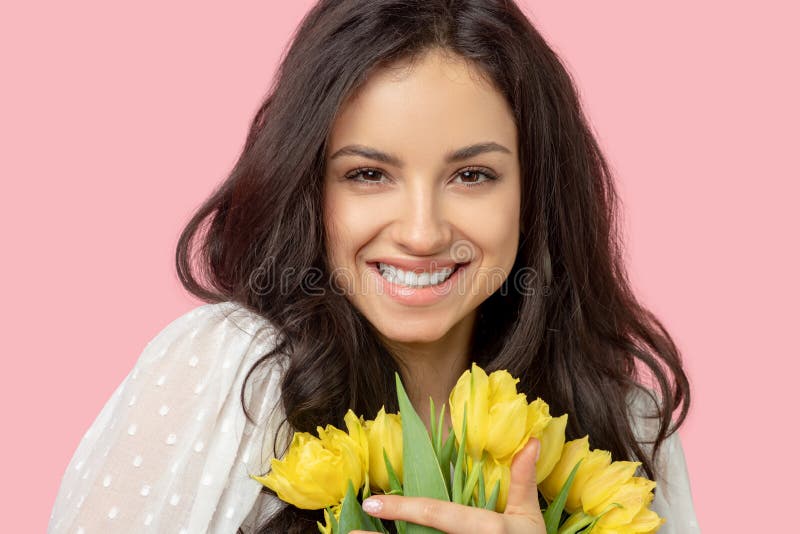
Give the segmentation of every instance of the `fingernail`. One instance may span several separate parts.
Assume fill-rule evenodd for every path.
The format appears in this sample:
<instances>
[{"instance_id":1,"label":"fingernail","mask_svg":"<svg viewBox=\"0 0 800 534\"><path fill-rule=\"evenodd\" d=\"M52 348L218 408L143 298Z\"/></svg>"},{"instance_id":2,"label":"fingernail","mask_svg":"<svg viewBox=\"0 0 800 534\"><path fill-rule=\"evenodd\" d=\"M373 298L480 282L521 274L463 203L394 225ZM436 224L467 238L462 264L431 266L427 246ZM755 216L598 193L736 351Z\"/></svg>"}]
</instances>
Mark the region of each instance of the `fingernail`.
<instances>
[{"instance_id":1,"label":"fingernail","mask_svg":"<svg viewBox=\"0 0 800 534\"><path fill-rule=\"evenodd\" d=\"M535 462L538 462L539 456L540 456L541 446L540 442L537 439L536 442L536 447Z\"/></svg>"},{"instance_id":2,"label":"fingernail","mask_svg":"<svg viewBox=\"0 0 800 534\"><path fill-rule=\"evenodd\" d=\"M372 498L368 498L362 503L362 507L364 511L368 513L373 514L380 512L382 508L382 502L378 499Z\"/></svg>"}]
</instances>

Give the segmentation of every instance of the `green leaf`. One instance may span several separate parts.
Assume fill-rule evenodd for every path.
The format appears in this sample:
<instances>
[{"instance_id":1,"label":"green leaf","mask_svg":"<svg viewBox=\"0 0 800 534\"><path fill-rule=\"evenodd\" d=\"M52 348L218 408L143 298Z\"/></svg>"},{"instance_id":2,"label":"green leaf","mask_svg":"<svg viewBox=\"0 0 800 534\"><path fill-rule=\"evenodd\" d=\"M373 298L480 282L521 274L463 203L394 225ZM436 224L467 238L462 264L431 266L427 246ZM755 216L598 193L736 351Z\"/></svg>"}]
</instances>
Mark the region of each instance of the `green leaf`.
<instances>
[{"instance_id":1,"label":"green leaf","mask_svg":"<svg viewBox=\"0 0 800 534\"><path fill-rule=\"evenodd\" d=\"M598 515L593 517L591 522L586 530L582 531L582 534L590 534L593 530L599 519L606 514L615 508L619 507L620 508L625 508L622 504L614 502L610 504Z\"/></svg>"},{"instance_id":2,"label":"green leaf","mask_svg":"<svg viewBox=\"0 0 800 534\"><path fill-rule=\"evenodd\" d=\"M579 531L585 527L589 526L589 529L593 528L593 525L596 520L595 516L588 515L580 511L577 516L579 519L573 522L570 526L566 528L562 528L557 531L557 534L575 534Z\"/></svg>"},{"instance_id":3,"label":"green leaf","mask_svg":"<svg viewBox=\"0 0 800 534\"><path fill-rule=\"evenodd\" d=\"M477 484L479 476L482 470L483 463L483 459L473 464L472 468L462 490L461 503L467 505L470 503L470 499L474 492L475 485Z\"/></svg>"},{"instance_id":4,"label":"green leaf","mask_svg":"<svg viewBox=\"0 0 800 534\"><path fill-rule=\"evenodd\" d=\"M614 502L612 502L598 515L596 517L597 520L615 508L625 508L623 507L625 506L620 503Z\"/></svg>"},{"instance_id":5,"label":"green leaf","mask_svg":"<svg viewBox=\"0 0 800 534\"><path fill-rule=\"evenodd\" d=\"M438 450L440 453L442 446L441 441L443 434L444 423L445 405L442 405L439 415L437 426L437 442Z\"/></svg>"},{"instance_id":6,"label":"green leaf","mask_svg":"<svg viewBox=\"0 0 800 534\"><path fill-rule=\"evenodd\" d=\"M364 523L363 511L359 503L353 486L352 481L348 481L348 488L341 509L338 528L339 534L346 534L353 530L362 530L367 527Z\"/></svg>"},{"instance_id":7,"label":"green leaf","mask_svg":"<svg viewBox=\"0 0 800 534\"><path fill-rule=\"evenodd\" d=\"M488 500L485 507L488 510L495 511L497 506L497 502L499 495L500 484L500 480L496 480L495 484L489 499Z\"/></svg>"},{"instance_id":8,"label":"green leaf","mask_svg":"<svg viewBox=\"0 0 800 534\"><path fill-rule=\"evenodd\" d=\"M362 507L362 517L364 522L371 530L385 534L389 534L386 530L380 518L374 517L364 512ZM371 496L371 493L368 481L362 491L362 497L361 502L362 502ZM383 451L384 457L386 457L385 448Z\"/></svg>"},{"instance_id":9,"label":"green leaf","mask_svg":"<svg viewBox=\"0 0 800 534\"><path fill-rule=\"evenodd\" d=\"M331 534L338 534L339 529L338 525L338 521L335 516L331 507L326 507L325 510L326 510L331 523ZM324 533L324 525L320 522L316 522L320 533Z\"/></svg>"},{"instance_id":10,"label":"green leaf","mask_svg":"<svg viewBox=\"0 0 800 534\"><path fill-rule=\"evenodd\" d=\"M401 482L400 482L384 448L382 451L385 464L386 467L390 485L390 489L394 492L394 491L398 491L402 496L402 486Z\"/></svg>"},{"instance_id":11,"label":"green leaf","mask_svg":"<svg viewBox=\"0 0 800 534\"><path fill-rule=\"evenodd\" d=\"M401 416L403 448L403 492L405 496L420 496L449 501L448 491L427 429L412 405L403 387L399 374L395 372L398 400ZM409 534L437 533L441 531L429 527L408 523L406 531Z\"/></svg>"},{"instance_id":12,"label":"green leaf","mask_svg":"<svg viewBox=\"0 0 800 534\"><path fill-rule=\"evenodd\" d=\"M559 525L568 494L579 466L582 461L581 458L575 465L571 471L564 485L555 499L550 504L544 512L545 525L547 534L557 534Z\"/></svg>"},{"instance_id":13,"label":"green leaf","mask_svg":"<svg viewBox=\"0 0 800 534\"><path fill-rule=\"evenodd\" d=\"M430 413L430 434L433 447L435 453L438 458L440 452L441 444L441 429L437 427L436 409L432 397L429 397Z\"/></svg>"},{"instance_id":14,"label":"green leaf","mask_svg":"<svg viewBox=\"0 0 800 534\"><path fill-rule=\"evenodd\" d=\"M390 487L391 491L390 494L396 494L403 495L403 491L402 486L392 466L385 449L383 449L383 456L389 479ZM405 530L405 521L395 520L395 524L397 528L397 532L400 533L401 529Z\"/></svg>"},{"instance_id":15,"label":"green leaf","mask_svg":"<svg viewBox=\"0 0 800 534\"><path fill-rule=\"evenodd\" d=\"M369 519L369 526L374 532L378 532L384 534L389 534L383 523L380 518L370 516L364 512L364 516Z\"/></svg>"},{"instance_id":16,"label":"green leaf","mask_svg":"<svg viewBox=\"0 0 800 534\"><path fill-rule=\"evenodd\" d=\"M484 475L482 469L481 469L478 475L478 494L477 507L481 508L485 508L485 484Z\"/></svg>"},{"instance_id":17,"label":"green leaf","mask_svg":"<svg viewBox=\"0 0 800 534\"><path fill-rule=\"evenodd\" d=\"M451 481L451 472L450 467L455 445L455 433L450 432L444 446L441 448L439 456L439 461L443 476L448 487L450 487Z\"/></svg>"}]
</instances>

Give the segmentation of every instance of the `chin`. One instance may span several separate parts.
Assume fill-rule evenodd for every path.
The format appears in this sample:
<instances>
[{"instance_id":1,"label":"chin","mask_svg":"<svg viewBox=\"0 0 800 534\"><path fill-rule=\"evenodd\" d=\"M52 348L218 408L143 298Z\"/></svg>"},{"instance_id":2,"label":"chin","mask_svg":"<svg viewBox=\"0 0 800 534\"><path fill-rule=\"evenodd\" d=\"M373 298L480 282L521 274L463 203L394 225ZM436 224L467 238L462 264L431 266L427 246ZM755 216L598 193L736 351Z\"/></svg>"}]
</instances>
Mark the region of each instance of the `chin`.
<instances>
[{"instance_id":1,"label":"chin","mask_svg":"<svg viewBox=\"0 0 800 534\"><path fill-rule=\"evenodd\" d=\"M444 337L447 333L448 329L443 325L428 321L413 321L411 322L389 322L389 324L380 323L378 329L381 334L389 340L400 343L429 343L437 341Z\"/></svg>"}]
</instances>

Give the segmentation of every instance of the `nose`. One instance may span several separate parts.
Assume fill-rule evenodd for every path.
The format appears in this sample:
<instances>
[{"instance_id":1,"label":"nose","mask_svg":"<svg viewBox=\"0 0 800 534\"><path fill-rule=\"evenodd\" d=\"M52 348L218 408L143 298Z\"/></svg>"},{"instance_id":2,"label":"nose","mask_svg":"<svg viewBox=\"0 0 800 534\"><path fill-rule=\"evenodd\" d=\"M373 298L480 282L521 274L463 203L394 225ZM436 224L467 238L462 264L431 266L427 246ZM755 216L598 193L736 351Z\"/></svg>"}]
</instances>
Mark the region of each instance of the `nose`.
<instances>
[{"instance_id":1,"label":"nose","mask_svg":"<svg viewBox=\"0 0 800 534\"><path fill-rule=\"evenodd\" d=\"M451 241L452 233L451 224L446 218L441 196L434 189L430 184L417 184L409 187L402 199L402 205L394 225L393 238L397 245L410 255L421 256L436 254L447 247Z\"/></svg>"}]
</instances>

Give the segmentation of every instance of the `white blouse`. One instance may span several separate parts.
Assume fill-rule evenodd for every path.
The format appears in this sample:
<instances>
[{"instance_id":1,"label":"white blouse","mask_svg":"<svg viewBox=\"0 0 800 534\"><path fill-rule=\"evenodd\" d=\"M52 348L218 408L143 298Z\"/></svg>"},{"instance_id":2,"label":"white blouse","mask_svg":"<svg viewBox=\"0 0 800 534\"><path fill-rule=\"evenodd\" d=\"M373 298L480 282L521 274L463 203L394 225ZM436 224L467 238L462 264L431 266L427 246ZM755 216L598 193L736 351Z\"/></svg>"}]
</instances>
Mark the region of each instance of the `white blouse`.
<instances>
[{"instance_id":1,"label":"white blouse","mask_svg":"<svg viewBox=\"0 0 800 534\"><path fill-rule=\"evenodd\" d=\"M271 358L248 379L245 400L256 425L246 419L240 397L245 376L256 361L275 346L275 331L266 320L235 302L201 305L174 320L148 343L131 372L118 386L80 442L62 478L47 530L53 534L137 533L148 532L187 534L200 533L236 533L239 527L248 534L285 505L279 499L261 492L262 485L248 476L264 474L273 452L273 440L284 415L279 397L281 376L287 363L285 357ZM677 432L661 446L669 485L661 481L653 507L668 522L658 531L663 534L698 533L686 467ZM279 443L288 441L285 424Z\"/></svg>"}]
</instances>

